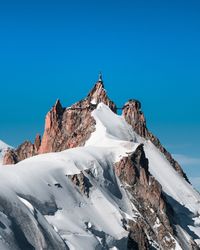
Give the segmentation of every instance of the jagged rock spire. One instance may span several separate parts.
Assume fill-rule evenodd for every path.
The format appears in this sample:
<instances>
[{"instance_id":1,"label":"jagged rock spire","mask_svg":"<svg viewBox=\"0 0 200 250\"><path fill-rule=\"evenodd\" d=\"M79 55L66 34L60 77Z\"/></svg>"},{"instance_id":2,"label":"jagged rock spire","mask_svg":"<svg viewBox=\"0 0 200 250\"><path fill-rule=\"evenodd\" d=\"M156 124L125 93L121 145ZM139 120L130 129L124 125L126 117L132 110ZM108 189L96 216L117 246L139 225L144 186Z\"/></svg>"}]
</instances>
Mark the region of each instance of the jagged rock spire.
<instances>
[{"instance_id":1,"label":"jagged rock spire","mask_svg":"<svg viewBox=\"0 0 200 250\"><path fill-rule=\"evenodd\" d=\"M124 105L123 110L123 115L125 119L133 128L136 133L145 138L147 137L148 132L146 126L146 121L143 113L141 110L141 104L138 100L132 99L131 99Z\"/></svg>"},{"instance_id":2,"label":"jagged rock spire","mask_svg":"<svg viewBox=\"0 0 200 250\"><path fill-rule=\"evenodd\" d=\"M105 90L102 78L102 74L100 72L99 77L99 79L98 80L92 89L89 93L87 97L87 98L90 103L98 105L101 102L107 105L112 111L116 113L117 108L116 107L115 103L112 101L110 99L107 94L106 90Z\"/></svg>"},{"instance_id":3,"label":"jagged rock spire","mask_svg":"<svg viewBox=\"0 0 200 250\"><path fill-rule=\"evenodd\" d=\"M63 112L63 108L61 104L59 99L57 99L55 104L52 109L52 111L57 112L55 113L62 114Z\"/></svg>"},{"instance_id":4,"label":"jagged rock spire","mask_svg":"<svg viewBox=\"0 0 200 250\"><path fill-rule=\"evenodd\" d=\"M189 181L186 175L177 161L175 161L169 152L163 147L158 138L151 133L148 129L146 125L146 120L144 114L141 110L141 104L138 100L132 99L131 99L124 105L123 110L123 115L126 121L132 126L134 131L142 137L146 139L151 141L165 156L175 170L189 182Z\"/></svg>"}]
</instances>

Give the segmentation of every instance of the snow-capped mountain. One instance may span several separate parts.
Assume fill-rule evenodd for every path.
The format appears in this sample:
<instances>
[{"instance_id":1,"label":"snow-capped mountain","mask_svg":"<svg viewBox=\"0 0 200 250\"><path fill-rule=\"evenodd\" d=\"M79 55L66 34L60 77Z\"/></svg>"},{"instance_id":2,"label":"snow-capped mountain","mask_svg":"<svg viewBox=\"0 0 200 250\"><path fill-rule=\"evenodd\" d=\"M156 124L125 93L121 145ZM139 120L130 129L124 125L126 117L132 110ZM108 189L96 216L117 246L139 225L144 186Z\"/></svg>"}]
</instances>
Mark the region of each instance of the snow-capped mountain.
<instances>
[{"instance_id":1,"label":"snow-capped mountain","mask_svg":"<svg viewBox=\"0 0 200 250\"><path fill-rule=\"evenodd\" d=\"M80 250L105 249L142 249L200 249L200 194L194 190L180 166L152 133L148 131L144 115L141 110L141 104L135 100L130 100L124 106L122 115L116 115L116 105L108 98L102 82L100 80L85 99L67 108L63 108L58 100L46 117L44 134L42 138L38 135L34 143L26 141L15 150L9 150L4 157L4 165L0 167L0 197L1 201L0 218L0 249L76 249Z\"/></svg>"},{"instance_id":2,"label":"snow-capped mountain","mask_svg":"<svg viewBox=\"0 0 200 250\"><path fill-rule=\"evenodd\" d=\"M12 147L8 145L4 142L1 140L0 141L0 164L2 164L3 158L6 152L9 148L13 148Z\"/></svg>"}]
</instances>

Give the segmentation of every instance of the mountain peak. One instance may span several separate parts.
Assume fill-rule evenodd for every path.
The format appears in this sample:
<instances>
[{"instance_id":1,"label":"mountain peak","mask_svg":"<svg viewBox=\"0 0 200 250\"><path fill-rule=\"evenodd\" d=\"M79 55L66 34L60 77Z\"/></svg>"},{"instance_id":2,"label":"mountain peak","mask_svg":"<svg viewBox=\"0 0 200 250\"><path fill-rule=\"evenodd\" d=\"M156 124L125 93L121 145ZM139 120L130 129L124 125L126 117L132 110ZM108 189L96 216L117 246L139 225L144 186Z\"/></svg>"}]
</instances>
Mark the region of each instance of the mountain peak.
<instances>
[{"instance_id":1,"label":"mountain peak","mask_svg":"<svg viewBox=\"0 0 200 250\"><path fill-rule=\"evenodd\" d=\"M92 115L92 111L96 108L99 103L103 103L109 107L115 114L117 109L117 108L114 102L110 100L104 87L102 76L100 73L98 80L86 98L74 104L68 108L63 108L58 98L55 104L46 116L44 133L42 138L37 136L35 143L24 143L15 150L9 150L4 157L4 163L7 164L15 163L33 155L43 153L61 151L66 149L84 145L89 138L91 134L95 129L95 121ZM187 177L180 166L173 158L169 152L163 147L158 139L147 129L145 117L141 109L141 103L137 100L131 99L123 106L123 115L127 123L131 125L134 131L140 136L150 141L163 153L174 169L188 181Z\"/></svg>"},{"instance_id":2,"label":"mountain peak","mask_svg":"<svg viewBox=\"0 0 200 250\"><path fill-rule=\"evenodd\" d=\"M63 108L61 104L59 99L57 99L55 104L54 105L52 109L53 109L53 111L59 114L62 114L63 112Z\"/></svg>"},{"instance_id":3,"label":"mountain peak","mask_svg":"<svg viewBox=\"0 0 200 250\"><path fill-rule=\"evenodd\" d=\"M199 249L196 243L200 245L199 206L200 196L183 178L187 178L178 164L150 131L146 128L146 121L141 109L141 103L137 100L131 99L123 106L123 117L111 111L117 106L108 98L101 77L86 98L64 109L58 99L55 104L47 114L44 133L42 138L38 134L33 145L30 141L23 142L17 149L8 151L4 157L4 163L9 164L17 162L37 154L43 154L18 163L15 167L2 172L0 199L3 207L2 213L7 219L2 222L8 229L13 222L17 225L16 230L21 231L24 237L27 236L26 232L32 232L29 237L32 248L37 249L47 245L52 249L68 249L68 243L75 249L115 249L137 249L141 250L156 249L189 249ZM10 240L10 231L4 229L5 233L1 235L4 241ZM70 222L63 226L59 218ZM51 154L44 154L48 152L58 152ZM39 216L34 216L36 211ZM13 239L14 245L17 240ZM109 217L109 224L106 222ZM28 223L24 224L25 219Z\"/></svg>"},{"instance_id":4,"label":"mountain peak","mask_svg":"<svg viewBox=\"0 0 200 250\"><path fill-rule=\"evenodd\" d=\"M115 114L117 109L114 102L110 100L104 87L103 81L101 79L103 78L100 78L96 83L92 89L89 93L87 97L90 103L97 105L101 102L102 102L108 106Z\"/></svg>"}]
</instances>

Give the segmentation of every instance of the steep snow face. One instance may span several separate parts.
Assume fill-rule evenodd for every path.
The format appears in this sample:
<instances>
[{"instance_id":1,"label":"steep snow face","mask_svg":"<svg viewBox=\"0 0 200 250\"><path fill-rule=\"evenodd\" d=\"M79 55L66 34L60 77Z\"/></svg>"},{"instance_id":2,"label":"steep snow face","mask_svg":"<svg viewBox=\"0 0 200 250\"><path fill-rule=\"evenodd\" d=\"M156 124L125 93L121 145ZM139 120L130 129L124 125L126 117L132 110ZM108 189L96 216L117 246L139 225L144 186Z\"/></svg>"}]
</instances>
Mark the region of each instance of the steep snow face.
<instances>
[{"instance_id":1,"label":"steep snow face","mask_svg":"<svg viewBox=\"0 0 200 250\"><path fill-rule=\"evenodd\" d=\"M3 157L5 153L8 148L13 148L2 141L0 139L0 164L2 164L3 158Z\"/></svg>"},{"instance_id":2,"label":"steep snow face","mask_svg":"<svg viewBox=\"0 0 200 250\"><path fill-rule=\"evenodd\" d=\"M123 249L127 243L128 233L124 227L124 219L134 219L139 213L130 201L124 188L116 177L112 165L128 154L134 151L140 143L144 143L145 152L149 161L151 174L156 177L161 184L171 205L181 212L177 220L177 232L182 236L184 244L188 243L193 232L197 243L200 235L200 226L198 214L198 208L199 194L181 177L176 173L162 154L149 142L138 136L126 122L123 117L115 114L105 105L101 103L92 114L96 122L96 129L83 147L66 150L62 152L45 154L29 158L13 166L0 166L0 203L2 207L0 214L0 249L45 249L48 245L48 249L78 249L82 250L105 249ZM177 249L181 249L177 242Z\"/></svg>"},{"instance_id":3,"label":"steep snow face","mask_svg":"<svg viewBox=\"0 0 200 250\"><path fill-rule=\"evenodd\" d=\"M122 219L128 216L133 216L133 213L125 193L118 183L112 168L115 152L104 148L99 149L95 147L88 147L82 148L77 148L64 151L60 153L51 153L30 158L21 162L14 166L1 166L0 171L0 196L7 200L5 193L10 197L9 202L12 203L11 208L17 202L18 206L22 207L28 211L31 223L35 223L35 211L44 215L46 219L54 229L56 235L64 240L67 246L71 249L102 249L103 246L108 247L121 247L126 244L128 234L123 227ZM88 196L82 193L81 189L70 180L72 176L81 174L84 173L88 190ZM29 240L29 243L37 249L38 246L46 244L41 233L34 228L41 236L38 240ZM5 226L8 229L12 221L7 222ZM19 224L23 222L24 218L21 215L21 220ZM45 229L49 230L45 221ZM21 230L27 230L28 225ZM125 155L125 151L120 153ZM66 249L64 248L54 248L57 249Z\"/></svg>"},{"instance_id":4,"label":"steep snow face","mask_svg":"<svg viewBox=\"0 0 200 250\"><path fill-rule=\"evenodd\" d=\"M166 195L168 201L171 205L176 213L177 219L177 231L186 238L188 239L192 238L200 245L200 194L174 170L166 159L164 155L149 141L144 143L145 154L149 161L149 165L151 174L159 181Z\"/></svg>"}]
</instances>

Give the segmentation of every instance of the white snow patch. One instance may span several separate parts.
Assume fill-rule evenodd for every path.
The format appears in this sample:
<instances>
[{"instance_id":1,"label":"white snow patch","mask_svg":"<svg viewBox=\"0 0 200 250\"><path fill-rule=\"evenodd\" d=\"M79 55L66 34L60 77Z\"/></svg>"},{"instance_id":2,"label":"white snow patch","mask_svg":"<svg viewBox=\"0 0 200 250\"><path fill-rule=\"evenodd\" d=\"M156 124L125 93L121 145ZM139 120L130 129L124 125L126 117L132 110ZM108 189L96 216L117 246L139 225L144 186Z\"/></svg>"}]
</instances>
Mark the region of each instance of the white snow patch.
<instances>
[{"instance_id":1,"label":"white snow patch","mask_svg":"<svg viewBox=\"0 0 200 250\"><path fill-rule=\"evenodd\" d=\"M29 202L25 199L18 196L19 199L28 207L32 214L34 214L34 208L30 202Z\"/></svg>"},{"instance_id":2,"label":"white snow patch","mask_svg":"<svg viewBox=\"0 0 200 250\"><path fill-rule=\"evenodd\" d=\"M94 98L93 98L90 103L94 105L98 104L97 103L97 100Z\"/></svg>"}]
</instances>

